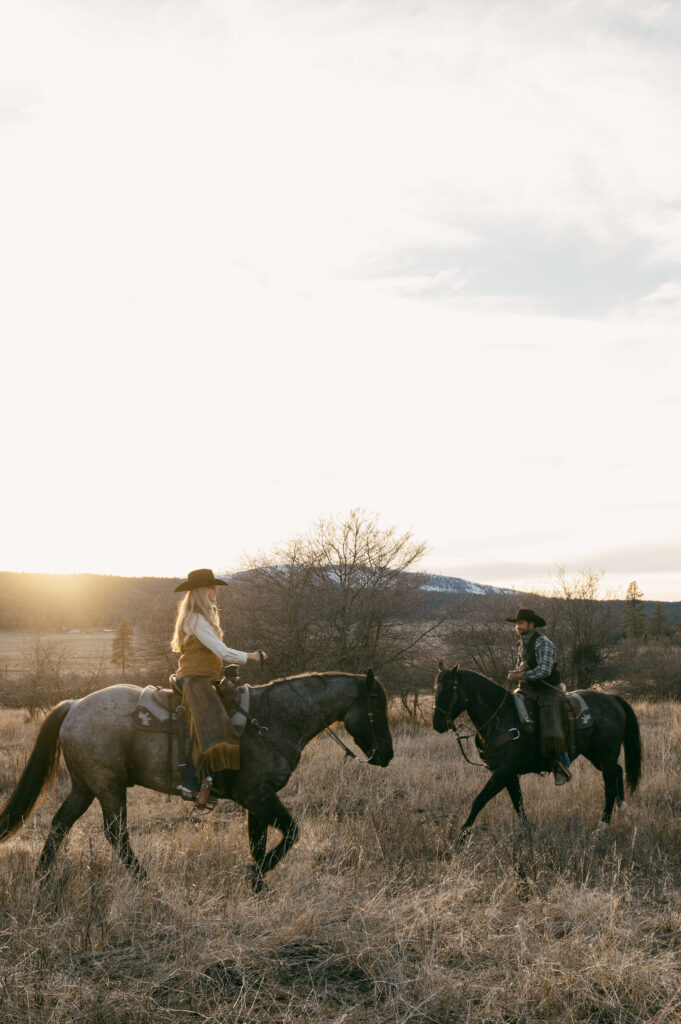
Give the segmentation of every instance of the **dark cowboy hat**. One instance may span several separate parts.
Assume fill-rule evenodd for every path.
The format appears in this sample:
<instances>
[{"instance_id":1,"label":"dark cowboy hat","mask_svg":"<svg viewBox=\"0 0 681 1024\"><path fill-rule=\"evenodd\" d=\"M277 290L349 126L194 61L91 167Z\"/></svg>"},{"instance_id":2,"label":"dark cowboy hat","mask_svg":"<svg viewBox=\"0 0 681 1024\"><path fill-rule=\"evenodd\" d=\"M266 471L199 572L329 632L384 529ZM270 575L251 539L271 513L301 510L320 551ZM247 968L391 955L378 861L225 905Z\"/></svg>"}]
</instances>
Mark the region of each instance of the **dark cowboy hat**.
<instances>
[{"instance_id":1,"label":"dark cowboy hat","mask_svg":"<svg viewBox=\"0 0 681 1024\"><path fill-rule=\"evenodd\" d=\"M226 586L225 581L215 577L211 569L200 569L189 572L187 579L174 588L174 592L188 591L203 588L207 588L217 586Z\"/></svg>"},{"instance_id":2,"label":"dark cowboy hat","mask_svg":"<svg viewBox=\"0 0 681 1024\"><path fill-rule=\"evenodd\" d=\"M542 627L546 625L545 620L531 609L519 609L515 618L508 618L504 621L515 622L522 620L529 622L534 622L536 627Z\"/></svg>"}]
</instances>

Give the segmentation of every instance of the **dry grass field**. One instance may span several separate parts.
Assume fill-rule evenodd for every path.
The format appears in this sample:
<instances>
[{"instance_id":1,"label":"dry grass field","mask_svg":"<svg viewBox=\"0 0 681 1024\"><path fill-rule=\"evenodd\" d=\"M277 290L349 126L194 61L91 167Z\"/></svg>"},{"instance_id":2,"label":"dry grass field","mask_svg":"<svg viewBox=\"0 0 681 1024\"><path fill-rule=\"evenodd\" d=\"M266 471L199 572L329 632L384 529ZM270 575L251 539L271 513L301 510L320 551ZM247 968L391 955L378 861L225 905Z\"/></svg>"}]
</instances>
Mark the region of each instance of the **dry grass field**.
<instances>
[{"instance_id":1,"label":"dry grass field","mask_svg":"<svg viewBox=\"0 0 681 1024\"><path fill-rule=\"evenodd\" d=\"M114 632L110 630L95 630L76 633L64 632L52 632L34 633L23 631L0 630L0 663L11 672L21 672L27 662L32 656L37 640L41 639L48 648L59 655L66 671L80 671L101 659L110 660Z\"/></svg>"},{"instance_id":2,"label":"dry grass field","mask_svg":"<svg viewBox=\"0 0 681 1024\"><path fill-rule=\"evenodd\" d=\"M465 848L456 852L451 843L486 772L463 763L454 740L394 715L395 759L386 770L347 761L327 737L310 746L282 797L301 823L301 842L268 878L269 888L261 898L252 896L243 877L248 859L244 813L228 803L196 822L185 805L145 791L130 791L132 842L150 876L145 883L129 878L104 841L96 805L74 828L59 857L59 871L39 893L32 874L58 800L53 794L0 850L0 1020L5 1024L209 1024L259 1022L376 1022L605 1024L676 1024L681 1018L681 706L671 704L638 705L645 755L643 780L627 814L616 814L610 832L594 836L602 805L601 779L587 763L579 761L573 783L557 791L549 778L528 778L523 784L532 833L524 836L505 795L488 805ZM0 795L5 799L32 745L39 724L20 710L0 711Z\"/></svg>"}]
</instances>

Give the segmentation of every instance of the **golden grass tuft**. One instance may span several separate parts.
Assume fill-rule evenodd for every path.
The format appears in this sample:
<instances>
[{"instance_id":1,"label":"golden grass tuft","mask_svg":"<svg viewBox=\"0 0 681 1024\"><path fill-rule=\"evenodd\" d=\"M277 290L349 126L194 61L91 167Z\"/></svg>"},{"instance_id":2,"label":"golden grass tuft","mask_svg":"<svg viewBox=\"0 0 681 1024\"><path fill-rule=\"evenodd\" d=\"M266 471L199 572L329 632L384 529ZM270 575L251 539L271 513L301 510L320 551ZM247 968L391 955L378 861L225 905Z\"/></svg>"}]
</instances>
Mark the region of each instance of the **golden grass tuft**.
<instances>
[{"instance_id":1,"label":"golden grass tuft","mask_svg":"<svg viewBox=\"0 0 681 1024\"><path fill-rule=\"evenodd\" d=\"M130 791L131 840L150 877L145 883L130 879L106 844L96 804L76 825L59 856L59 868L39 893L32 874L57 802L53 796L0 851L0 1019L5 1024L173 1024L189 1022L344 1022L539 1024L631 1024L642 1021L669 1024L681 1019L681 774L681 709L675 705L637 705L645 748L644 778L627 814L615 814L610 832L594 835L602 807L602 780L586 762L579 761L571 785L555 791L550 779L525 778L523 788L532 831L524 832L504 794L488 805L463 849L454 851L453 839L487 773L463 763L453 739L393 716L396 756L387 770L346 762L328 738L311 745L282 797L301 825L301 842L268 878L269 888L261 898L252 896L244 878L248 858L244 813L227 802L198 823L180 803L146 791ZM0 785L6 798L38 730L16 710L0 713Z\"/></svg>"}]
</instances>

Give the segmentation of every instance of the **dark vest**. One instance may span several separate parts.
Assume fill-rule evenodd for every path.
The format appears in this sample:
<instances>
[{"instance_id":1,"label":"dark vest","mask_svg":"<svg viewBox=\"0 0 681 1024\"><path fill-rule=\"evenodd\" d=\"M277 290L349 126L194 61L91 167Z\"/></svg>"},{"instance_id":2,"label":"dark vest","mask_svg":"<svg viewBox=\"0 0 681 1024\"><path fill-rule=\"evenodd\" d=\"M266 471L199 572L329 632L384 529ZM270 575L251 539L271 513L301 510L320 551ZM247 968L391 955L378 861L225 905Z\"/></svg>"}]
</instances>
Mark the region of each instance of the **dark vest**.
<instances>
[{"instance_id":1,"label":"dark vest","mask_svg":"<svg viewBox=\"0 0 681 1024\"><path fill-rule=\"evenodd\" d=\"M535 631L524 649L524 656L529 669L537 668L536 645L540 634ZM561 680L561 676L560 671L554 659L550 674L544 680L552 686L559 687ZM536 680L530 680L530 682L536 682Z\"/></svg>"}]
</instances>

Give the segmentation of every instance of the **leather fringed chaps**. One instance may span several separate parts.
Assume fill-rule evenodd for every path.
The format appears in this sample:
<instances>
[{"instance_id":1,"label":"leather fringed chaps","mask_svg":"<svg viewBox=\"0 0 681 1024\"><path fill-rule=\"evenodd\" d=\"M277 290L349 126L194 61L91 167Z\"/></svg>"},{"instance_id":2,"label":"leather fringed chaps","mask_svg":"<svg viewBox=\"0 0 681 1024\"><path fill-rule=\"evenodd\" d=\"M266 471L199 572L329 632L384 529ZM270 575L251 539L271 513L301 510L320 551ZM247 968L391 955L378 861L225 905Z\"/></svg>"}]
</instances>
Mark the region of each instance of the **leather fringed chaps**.
<instances>
[{"instance_id":1,"label":"leather fringed chaps","mask_svg":"<svg viewBox=\"0 0 681 1024\"><path fill-rule=\"evenodd\" d=\"M239 737L227 714L223 704L214 687L211 677L203 676L190 676L183 679L183 701L186 719L192 743L192 756L200 778L222 770L238 770L240 765L239 758Z\"/></svg>"},{"instance_id":2,"label":"leather fringed chaps","mask_svg":"<svg viewBox=\"0 0 681 1024\"><path fill-rule=\"evenodd\" d=\"M562 711L562 703L563 695L558 691L546 687L544 691L538 694L537 701L539 712L539 723L542 754L561 753L567 750L567 746L563 724Z\"/></svg>"}]
</instances>

